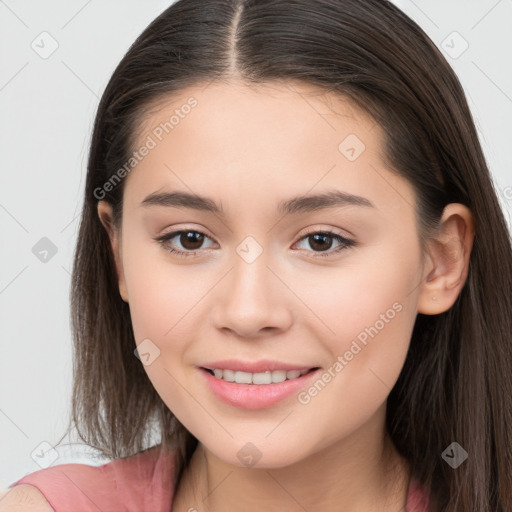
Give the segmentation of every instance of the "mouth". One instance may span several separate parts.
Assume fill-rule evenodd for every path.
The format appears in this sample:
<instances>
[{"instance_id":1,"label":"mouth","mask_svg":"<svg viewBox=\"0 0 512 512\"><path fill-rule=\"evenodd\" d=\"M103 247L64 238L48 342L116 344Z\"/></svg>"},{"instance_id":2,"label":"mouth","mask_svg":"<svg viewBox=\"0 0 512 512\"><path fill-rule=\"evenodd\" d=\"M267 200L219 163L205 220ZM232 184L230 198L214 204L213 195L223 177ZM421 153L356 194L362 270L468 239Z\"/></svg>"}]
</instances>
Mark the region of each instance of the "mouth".
<instances>
[{"instance_id":1,"label":"mouth","mask_svg":"<svg viewBox=\"0 0 512 512\"><path fill-rule=\"evenodd\" d=\"M238 370L215 368L209 368L201 367L201 370L205 371L216 378L227 382L239 384L262 385L266 385L275 384L291 380L297 380L311 372L318 370L320 367L313 367L308 369L296 370L267 370L263 372L249 372Z\"/></svg>"},{"instance_id":2,"label":"mouth","mask_svg":"<svg viewBox=\"0 0 512 512\"><path fill-rule=\"evenodd\" d=\"M258 410L270 408L292 397L311 384L318 376L321 370L319 366L311 367L300 366L277 362L261 361L257 363L246 363L239 361L218 361L214 364L208 364L197 368L205 385L215 397L223 402L240 409L253 410ZM245 371L250 369L257 370L253 372ZM239 370L240 366L245 367Z\"/></svg>"}]
</instances>

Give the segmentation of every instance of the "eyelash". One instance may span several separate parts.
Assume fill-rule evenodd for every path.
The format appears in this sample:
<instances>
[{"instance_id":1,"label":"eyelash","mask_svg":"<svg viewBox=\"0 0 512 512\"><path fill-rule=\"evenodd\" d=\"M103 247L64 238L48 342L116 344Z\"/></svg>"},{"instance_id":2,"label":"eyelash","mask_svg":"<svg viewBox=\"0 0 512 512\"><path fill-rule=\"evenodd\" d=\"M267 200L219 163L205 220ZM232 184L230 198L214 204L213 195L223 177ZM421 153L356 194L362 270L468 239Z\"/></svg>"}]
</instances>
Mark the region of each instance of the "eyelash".
<instances>
[{"instance_id":1,"label":"eyelash","mask_svg":"<svg viewBox=\"0 0 512 512\"><path fill-rule=\"evenodd\" d=\"M340 252L345 249L356 245L355 241L348 239L329 230L322 230L318 231L311 231L307 233L298 240L299 242L315 234L326 235L338 241L341 245L333 250L321 251L312 251L317 255L314 257L329 257L339 253ZM160 237L155 238L155 241L161 244L165 250L180 257L197 256L197 251L183 251L175 249L169 245L169 241L173 238L183 233L197 233L209 238L206 234L200 231L191 229L186 229L169 233Z\"/></svg>"}]
</instances>

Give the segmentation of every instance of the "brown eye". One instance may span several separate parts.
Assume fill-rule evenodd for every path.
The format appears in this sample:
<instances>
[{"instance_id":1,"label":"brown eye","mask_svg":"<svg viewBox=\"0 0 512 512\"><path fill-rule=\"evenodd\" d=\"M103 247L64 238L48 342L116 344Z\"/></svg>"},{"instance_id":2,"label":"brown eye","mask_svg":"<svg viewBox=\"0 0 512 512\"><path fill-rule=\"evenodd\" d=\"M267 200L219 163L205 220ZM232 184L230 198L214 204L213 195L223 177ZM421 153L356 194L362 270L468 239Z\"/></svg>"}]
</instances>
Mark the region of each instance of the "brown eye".
<instances>
[{"instance_id":1,"label":"brown eye","mask_svg":"<svg viewBox=\"0 0 512 512\"><path fill-rule=\"evenodd\" d=\"M196 256L199 250L201 249L205 239L209 239L209 237L203 233L195 230L180 230L162 236L155 239L158 242L164 247L164 249L174 254L181 256ZM175 248L177 244L179 248Z\"/></svg>"},{"instance_id":2,"label":"brown eye","mask_svg":"<svg viewBox=\"0 0 512 512\"><path fill-rule=\"evenodd\" d=\"M313 249L321 251L327 250L331 248L333 241L333 237L323 233L319 233L317 234L309 235L308 238L310 246Z\"/></svg>"},{"instance_id":3,"label":"brown eye","mask_svg":"<svg viewBox=\"0 0 512 512\"><path fill-rule=\"evenodd\" d=\"M179 236L179 241L185 249L190 250L196 250L200 248L204 241L204 235L201 233L193 231L183 231Z\"/></svg>"},{"instance_id":4,"label":"brown eye","mask_svg":"<svg viewBox=\"0 0 512 512\"><path fill-rule=\"evenodd\" d=\"M323 257L324 256L331 256L349 247L356 245L354 241L346 238L331 231L317 231L315 232L311 232L302 237L299 242L307 241L309 246L317 256ZM330 250L335 240L339 245L332 250Z\"/></svg>"}]
</instances>

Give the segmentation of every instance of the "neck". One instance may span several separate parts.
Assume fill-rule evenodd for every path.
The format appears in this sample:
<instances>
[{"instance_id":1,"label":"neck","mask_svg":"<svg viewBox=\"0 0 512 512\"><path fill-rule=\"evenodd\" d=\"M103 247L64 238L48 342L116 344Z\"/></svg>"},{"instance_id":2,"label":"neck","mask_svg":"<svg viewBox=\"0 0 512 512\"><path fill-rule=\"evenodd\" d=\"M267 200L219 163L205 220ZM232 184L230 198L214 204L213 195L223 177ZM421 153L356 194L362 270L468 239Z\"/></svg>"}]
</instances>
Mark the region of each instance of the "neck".
<instances>
[{"instance_id":1,"label":"neck","mask_svg":"<svg viewBox=\"0 0 512 512\"><path fill-rule=\"evenodd\" d=\"M204 512L217 512L229 510L242 510L246 512L260 512L263 508L268 511L332 512L342 510L346 512L385 512L405 509L410 478L407 463L397 452L388 436L384 434L383 416L379 415L380 421L375 417L356 433L285 467L275 468L253 467L239 467L225 462L199 443L187 468L184 472L173 503L173 512L199 511Z\"/></svg>"}]
</instances>

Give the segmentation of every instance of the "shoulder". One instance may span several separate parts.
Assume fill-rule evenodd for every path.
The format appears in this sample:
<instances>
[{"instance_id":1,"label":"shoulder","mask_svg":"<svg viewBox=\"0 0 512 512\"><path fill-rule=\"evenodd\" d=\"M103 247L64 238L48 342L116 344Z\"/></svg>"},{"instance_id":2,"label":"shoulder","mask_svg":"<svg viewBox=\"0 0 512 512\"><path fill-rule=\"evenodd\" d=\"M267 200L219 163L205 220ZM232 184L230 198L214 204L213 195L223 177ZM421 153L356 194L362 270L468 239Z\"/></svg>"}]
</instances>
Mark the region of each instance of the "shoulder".
<instances>
[{"instance_id":1,"label":"shoulder","mask_svg":"<svg viewBox=\"0 0 512 512\"><path fill-rule=\"evenodd\" d=\"M117 459L100 466L91 466L84 464L62 464L39 470L29 474L12 484L11 488L25 488L17 491L19 498L9 493L9 500L22 499L29 491L32 499L44 497L47 508L42 510L61 512L73 510L79 510L83 512L90 510L121 510L126 503L134 504L136 509L145 510L163 510L171 504L175 471L175 455L167 455L160 451L158 446L129 457ZM12 509L0 508L0 512L7 512ZM23 508L11 510L31 510Z\"/></svg>"},{"instance_id":2,"label":"shoulder","mask_svg":"<svg viewBox=\"0 0 512 512\"><path fill-rule=\"evenodd\" d=\"M409 488L406 507L405 512L429 512L431 507L429 495L427 489L415 478L411 478Z\"/></svg>"},{"instance_id":3,"label":"shoulder","mask_svg":"<svg viewBox=\"0 0 512 512\"><path fill-rule=\"evenodd\" d=\"M0 512L54 512L54 510L41 492L34 486L26 484L21 484L10 489L0 492Z\"/></svg>"}]
</instances>

